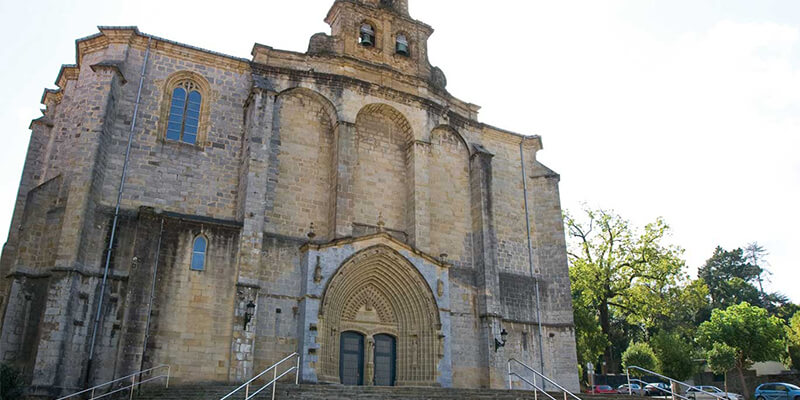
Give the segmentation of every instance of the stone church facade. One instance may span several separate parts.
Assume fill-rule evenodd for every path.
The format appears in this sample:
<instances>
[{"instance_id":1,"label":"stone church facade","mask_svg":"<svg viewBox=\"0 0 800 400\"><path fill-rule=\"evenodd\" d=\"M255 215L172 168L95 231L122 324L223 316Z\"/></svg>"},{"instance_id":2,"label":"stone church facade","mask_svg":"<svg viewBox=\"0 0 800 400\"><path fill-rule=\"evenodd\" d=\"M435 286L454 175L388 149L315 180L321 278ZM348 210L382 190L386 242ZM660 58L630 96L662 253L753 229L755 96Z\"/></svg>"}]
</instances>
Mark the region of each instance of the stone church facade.
<instances>
[{"instance_id":1,"label":"stone church facade","mask_svg":"<svg viewBox=\"0 0 800 400\"><path fill-rule=\"evenodd\" d=\"M20 369L36 394L64 393L160 364L170 364L174 382L240 382L295 351L299 353L304 382L459 387L506 387L506 361L512 357L538 368L543 359L545 374L573 390L578 390L573 317L558 186L559 176L537 161L541 137L516 134L477 121L478 107L449 95L443 70L428 64L427 41L433 28L410 17L406 0L336 0L326 17L332 34L314 34L305 54L255 44L251 59L232 57L144 34L133 27L99 27L99 33L76 41L77 63L61 67L54 90L44 90L42 117L31 122L31 137L9 237L2 254L0 358Z\"/></svg>"}]
</instances>

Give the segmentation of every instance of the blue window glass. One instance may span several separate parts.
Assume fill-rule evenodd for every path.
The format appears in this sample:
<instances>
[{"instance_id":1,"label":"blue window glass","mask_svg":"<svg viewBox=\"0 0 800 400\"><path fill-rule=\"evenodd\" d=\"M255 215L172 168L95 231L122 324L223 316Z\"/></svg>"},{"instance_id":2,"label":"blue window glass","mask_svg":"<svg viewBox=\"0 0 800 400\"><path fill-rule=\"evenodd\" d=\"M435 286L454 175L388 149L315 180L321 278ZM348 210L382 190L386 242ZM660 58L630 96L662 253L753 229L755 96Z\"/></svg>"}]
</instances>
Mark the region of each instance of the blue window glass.
<instances>
[{"instance_id":1,"label":"blue window glass","mask_svg":"<svg viewBox=\"0 0 800 400\"><path fill-rule=\"evenodd\" d=\"M205 261L206 257L207 243L206 239L202 236L198 236L194 241L192 254L191 265L191 270L201 271L205 269Z\"/></svg>"},{"instance_id":2,"label":"blue window glass","mask_svg":"<svg viewBox=\"0 0 800 400\"><path fill-rule=\"evenodd\" d=\"M166 137L171 140L180 140L182 128L181 126L183 121L186 98L186 92L184 88L179 87L173 90L171 105Z\"/></svg>"},{"instance_id":3,"label":"blue window glass","mask_svg":"<svg viewBox=\"0 0 800 400\"><path fill-rule=\"evenodd\" d=\"M196 86L191 82L182 82L178 87L173 90L167 127L166 136L168 140L182 141L191 144L196 144L199 125L200 113L202 102L202 96L199 91L195 90Z\"/></svg>"},{"instance_id":4,"label":"blue window glass","mask_svg":"<svg viewBox=\"0 0 800 400\"><path fill-rule=\"evenodd\" d=\"M196 142L196 137L199 124L200 109L202 97L198 91L192 91L189 95L186 109L184 127L184 135L182 141L193 144Z\"/></svg>"}]
</instances>

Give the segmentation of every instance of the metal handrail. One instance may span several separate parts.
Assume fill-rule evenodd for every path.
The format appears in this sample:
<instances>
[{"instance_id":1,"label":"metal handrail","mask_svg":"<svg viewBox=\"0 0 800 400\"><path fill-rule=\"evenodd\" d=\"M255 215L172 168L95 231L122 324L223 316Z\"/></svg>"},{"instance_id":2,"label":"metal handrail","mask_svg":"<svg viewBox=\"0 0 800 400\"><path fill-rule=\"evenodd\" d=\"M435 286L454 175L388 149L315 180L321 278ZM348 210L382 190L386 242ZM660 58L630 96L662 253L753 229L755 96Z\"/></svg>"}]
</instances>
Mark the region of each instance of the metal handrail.
<instances>
[{"instance_id":1,"label":"metal handrail","mask_svg":"<svg viewBox=\"0 0 800 400\"><path fill-rule=\"evenodd\" d=\"M272 385L272 399L275 400L275 393L278 380L293 371L295 371L295 385L299 384L299 373L300 359L299 354L295 352L274 364L229 393L219 400L225 400L232 396L237 392L244 388L245 390L245 400L249 400L271 385ZM273 379L251 394L250 393L250 386L253 382L270 371L273 371ZM291 367L279 375L278 374L278 366L294 357L297 358L296 364Z\"/></svg>"},{"instance_id":2,"label":"metal handrail","mask_svg":"<svg viewBox=\"0 0 800 400\"><path fill-rule=\"evenodd\" d=\"M647 385L647 383L638 379L630 379L630 369L638 370L646 373L669 381L688 388L689 389L693 389L697 392L706 394L720 400L732 400L726 395L722 396L703 390L699 387L695 386L689 384L657 373L637 366L630 366L626 368L626 372L628 383L629 395L631 394L630 381L638 381ZM677 397L686 400L692 400L689 398L668 390L657 388L660 392L666 392L673 396L673 398ZM672 389L671 385L669 389Z\"/></svg>"},{"instance_id":3,"label":"metal handrail","mask_svg":"<svg viewBox=\"0 0 800 400\"><path fill-rule=\"evenodd\" d=\"M510 372L508 377L515 376L521 380L534 388L534 400L538 400L538 392L542 391L541 392L551 400L556 400L554 397L535 384L524 377L514 372ZM509 388L511 391L511 384L509 379Z\"/></svg>"},{"instance_id":4,"label":"metal handrail","mask_svg":"<svg viewBox=\"0 0 800 400\"><path fill-rule=\"evenodd\" d=\"M89 392L91 393L89 400L97 399L111 395L125 390L130 388L130 399L133 399L134 388L148 382L161 378L166 378L164 387L169 388L169 380L171 368L169 365L163 364L148 369L139 371L95 386L57 399L55 400L64 400L70 398ZM130 379L132 384L121 387L111 391L95 396L95 391L100 388ZM163 374L155 376L142 380L140 376L146 373L162 368L166 368L166 374ZM138 375L140 377L138 383L136 379Z\"/></svg>"},{"instance_id":5,"label":"metal handrail","mask_svg":"<svg viewBox=\"0 0 800 400\"><path fill-rule=\"evenodd\" d=\"M511 380L511 376L516 376L521 378L519 375L511 371L512 362L516 363L529 371L534 373L534 383L537 375L544 381L548 382L563 392L564 396L564 400L567 400L568 395L576 400L583 400L551 379L522 362L513 358L510 358L507 363L508 374L509 378L509 389L513 389ZM544 393L548 393L531 383L523 378L524 381L532 386L536 389L540 390ZM553 400L552 396L547 395ZM535 397L536 395L536 391L534 391Z\"/></svg>"}]
</instances>

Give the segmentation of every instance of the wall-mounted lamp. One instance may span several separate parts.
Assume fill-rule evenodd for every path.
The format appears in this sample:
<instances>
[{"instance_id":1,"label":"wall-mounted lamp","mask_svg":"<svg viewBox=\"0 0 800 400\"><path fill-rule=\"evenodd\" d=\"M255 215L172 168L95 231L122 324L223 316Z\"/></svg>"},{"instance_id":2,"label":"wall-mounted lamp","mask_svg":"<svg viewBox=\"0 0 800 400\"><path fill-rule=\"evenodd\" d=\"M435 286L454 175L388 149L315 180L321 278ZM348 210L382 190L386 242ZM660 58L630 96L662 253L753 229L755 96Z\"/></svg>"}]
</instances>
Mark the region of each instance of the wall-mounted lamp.
<instances>
[{"instance_id":1,"label":"wall-mounted lamp","mask_svg":"<svg viewBox=\"0 0 800 400\"><path fill-rule=\"evenodd\" d=\"M244 330L247 330L247 327L253 316L254 315L255 305L251 300L246 306L246 311L244 317Z\"/></svg>"},{"instance_id":2,"label":"wall-mounted lamp","mask_svg":"<svg viewBox=\"0 0 800 400\"><path fill-rule=\"evenodd\" d=\"M495 351L497 352L500 347L504 347L507 341L507 338L508 332L504 329L503 328L500 334L501 340L496 339L498 338L493 339L495 340Z\"/></svg>"}]
</instances>

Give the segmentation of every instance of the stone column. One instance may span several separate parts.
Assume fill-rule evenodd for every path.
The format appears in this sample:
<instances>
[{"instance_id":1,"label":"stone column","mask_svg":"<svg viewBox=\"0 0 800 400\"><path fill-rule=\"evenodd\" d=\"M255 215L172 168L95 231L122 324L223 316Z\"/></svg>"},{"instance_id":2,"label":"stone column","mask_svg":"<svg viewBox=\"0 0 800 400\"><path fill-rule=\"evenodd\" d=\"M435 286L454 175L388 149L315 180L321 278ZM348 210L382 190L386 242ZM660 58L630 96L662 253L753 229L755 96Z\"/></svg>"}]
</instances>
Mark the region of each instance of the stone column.
<instances>
[{"instance_id":1,"label":"stone column","mask_svg":"<svg viewBox=\"0 0 800 400\"><path fill-rule=\"evenodd\" d=\"M270 171L271 162L277 160L277 148L272 145L274 106L277 93L267 87L261 79L254 79L255 83L245 108L245 124L243 158L240 179L240 206L239 215L243 223L240 234L237 271L237 296L232 331L229 379L233 381L243 381L253 372L254 362L254 345L257 314L254 307L248 307L249 304L256 305L260 287L258 281L262 260L261 256L265 228L265 217L270 198L270 182L277 182L269 175L278 173Z\"/></svg>"},{"instance_id":2,"label":"stone column","mask_svg":"<svg viewBox=\"0 0 800 400\"><path fill-rule=\"evenodd\" d=\"M424 252L430 252L430 205L429 173L430 143L418 140L411 144L408 171L408 188L407 229L411 245Z\"/></svg>"},{"instance_id":3,"label":"stone column","mask_svg":"<svg viewBox=\"0 0 800 400\"><path fill-rule=\"evenodd\" d=\"M250 287L241 285L237 285L237 296L234 314L234 322L231 347L231 363L229 371L229 380L236 382L243 382L252 377L256 371L254 371L254 363L256 324L256 317L258 310L258 295L259 289L256 287Z\"/></svg>"},{"instance_id":4,"label":"stone column","mask_svg":"<svg viewBox=\"0 0 800 400\"><path fill-rule=\"evenodd\" d=\"M492 191L492 161L493 155L480 145L475 145L475 151L470 160L470 183L473 224L473 247L479 297L477 297L482 343L480 350L482 358L486 364L486 381L480 384L486 387L502 387L502 377L497 376L498 367L503 361L501 357L503 353L495 352L494 339L500 337L501 325L501 306L499 300L499 277L497 273L497 264L496 249L497 243L494 226Z\"/></svg>"},{"instance_id":5,"label":"stone column","mask_svg":"<svg viewBox=\"0 0 800 400\"><path fill-rule=\"evenodd\" d=\"M336 146L335 157L336 182L335 187L334 234L335 238L347 237L352 235L352 225L354 217L354 203L353 182L355 169L357 161L357 151L355 143L357 133L355 124L343 121L339 121L335 131L335 142Z\"/></svg>"},{"instance_id":6,"label":"stone column","mask_svg":"<svg viewBox=\"0 0 800 400\"><path fill-rule=\"evenodd\" d=\"M243 224L240 236L239 249L238 282L254 283L261 264L261 254L266 211L269 205L270 159L271 151L278 151L269 144L272 139L274 108L276 93L270 89L254 86L245 108L245 132L242 168L240 179L240 208L239 213Z\"/></svg>"},{"instance_id":7,"label":"stone column","mask_svg":"<svg viewBox=\"0 0 800 400\"><path fill-rule=\"evenodd\" d=\"M373 335L366 336L364 344L365 344L364 354L365 358L364 379L364 386L373 386L374 384L375 369L374 360L375 343Z\"/></svg>"},{"instance_id":8,"label":"stone column","mask_svg":"<svg viewBox=\"0 0 800 400\"><path fill-rule=\"evenodd\" d=\"M47 144L50 140L53 124L49 117L42 117L32 121L30 125L31 133L27 153L10 226L8 239L2 250L2 258L0 258L0 277L5 278L9 273L16 255L16 250L19 240L19 229L29 191L39 185L43 176L42 170L45 163ZM4 310L7 303L6 297L9 293L9 289L12 279L0 279L0 316L4 315Z\"/></svg>"}]
</instances>

